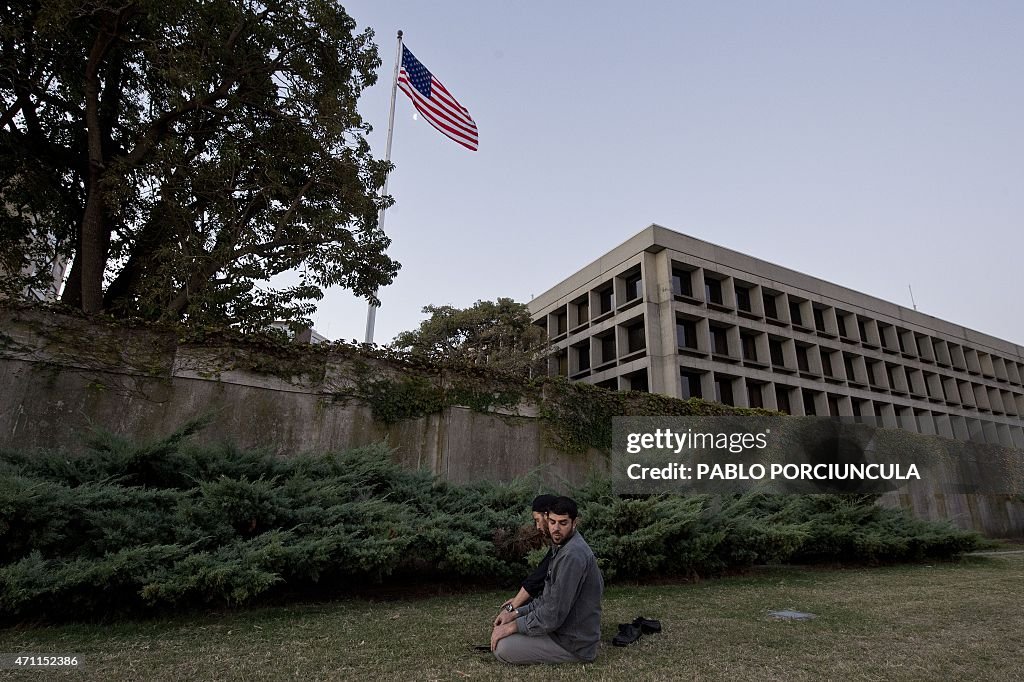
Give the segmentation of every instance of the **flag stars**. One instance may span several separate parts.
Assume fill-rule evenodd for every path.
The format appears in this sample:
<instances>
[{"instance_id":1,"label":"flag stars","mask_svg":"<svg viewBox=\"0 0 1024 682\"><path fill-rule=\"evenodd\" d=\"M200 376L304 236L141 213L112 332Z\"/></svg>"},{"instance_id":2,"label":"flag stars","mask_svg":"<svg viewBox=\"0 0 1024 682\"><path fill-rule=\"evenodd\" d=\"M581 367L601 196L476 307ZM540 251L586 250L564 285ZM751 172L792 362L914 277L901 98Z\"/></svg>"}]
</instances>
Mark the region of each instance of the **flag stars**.
<instances>
[{"instance_id":1,"label":"flag stars","mask_svg":"<svg viewBox=\"0 0 1024 682\"><path fill-rule=\"evenodd\" d=\"M411 84L421 93L427 98L431 97L431 74L403 45L403 51L402 64L409 76Z\"/></svg>"}]
</instances>

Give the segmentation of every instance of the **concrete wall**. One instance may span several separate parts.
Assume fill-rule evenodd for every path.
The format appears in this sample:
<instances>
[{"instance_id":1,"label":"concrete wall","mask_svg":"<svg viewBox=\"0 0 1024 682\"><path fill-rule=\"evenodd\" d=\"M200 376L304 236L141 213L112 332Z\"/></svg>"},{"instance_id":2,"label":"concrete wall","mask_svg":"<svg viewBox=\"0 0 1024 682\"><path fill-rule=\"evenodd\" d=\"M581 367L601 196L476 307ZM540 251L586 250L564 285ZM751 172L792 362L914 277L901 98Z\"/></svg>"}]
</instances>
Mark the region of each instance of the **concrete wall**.
<instances>
[{"instance_id":1,"label":"concrete wall","mask_svg":"<svg viewBox=\"0 0 1024 682\"><path fill-rule=\"evenodd\" d=\"M484 414L460 407L387 426L374 421L370 406L338 396L351 386L344 357L332 358L310 367L309 375L286 378L224 367L226 357L241 360L255 351L179 344L172 333L116 328L25 310L0 309L0 448L81 448L82 436L92 425L135 438L161 438L195 417L211 414L214 422L196 437L198 441L230 440L243 447L262 447L285 456L301 452L338 450L385 440L394 450L394 460L412 468L424 468L450 481L507 480L535 471L552 486L583 479L593 468L607 469L606 459L596 451L583 456L568 456L544 445L541 425L532 406L522 405L514 413ZM380 374L392 371L385 363L379 363Z\"/></svg>"},{"instance_id":2,"label":"concrete wall","mask_svg":"<svg viewBox=\"0 0 1024 682\"><path fill-rule=\"evenodd\" d=\"M232 369L226 358L253 365L253 349L198 346L178 342L173 333L115 327L35 311L0 308L0 448L81 448L82 435L93 425L137 439L159 439L195 417L212 413L214 422L196 438L200 441L230 440L242 447L264 447L282 456L311 451L331 451L385 440L394 450L394 460L406 466L426 469L457 484L482 480L507 480L536 471L552 488L581 481L594 470L607 471L607 458L594 450L582 456L565 454L544 445L543 424L532 405L520 405L514 414L483 414L459 407L388 426L375 422L369 407L354 400L337 399L350 385L344 357L313 361L305 374L285 379L265 373ZM905 506L924 518L943 519L999 537L1024 536L1024 500L1002 496L962 495L939 491L909 500L893 496L885 504ZM395 371L384 363L372 364L382 374Z\"/></svg>"}]
</instances>

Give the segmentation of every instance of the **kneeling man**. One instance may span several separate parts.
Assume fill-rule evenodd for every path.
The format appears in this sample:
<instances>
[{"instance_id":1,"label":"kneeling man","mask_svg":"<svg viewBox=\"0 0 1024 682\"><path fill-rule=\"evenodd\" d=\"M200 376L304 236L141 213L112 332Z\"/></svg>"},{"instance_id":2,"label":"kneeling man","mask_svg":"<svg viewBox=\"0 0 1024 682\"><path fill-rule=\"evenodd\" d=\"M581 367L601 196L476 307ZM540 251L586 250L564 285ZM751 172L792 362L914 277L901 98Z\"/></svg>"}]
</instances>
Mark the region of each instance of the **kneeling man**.
<instances>
[{"instance_id":1,"label":"kneeling man","mask_svg":"<svg viewBox=\"0 0 1024 682\"><path fill-rule=\"evenodd\" d=\"M549 533L553 543L552 555L542 594L531 602L511 612L502 612L496 620L491 640L491 647L497 659L506 663L541 663L590 662L596 658L600 634L601 601L603 593L603 579L592 551L583 538L576 530L578 511L575 501L567 497L560 497L549 507L548 518Z\"/></svg>"}]
</instances>

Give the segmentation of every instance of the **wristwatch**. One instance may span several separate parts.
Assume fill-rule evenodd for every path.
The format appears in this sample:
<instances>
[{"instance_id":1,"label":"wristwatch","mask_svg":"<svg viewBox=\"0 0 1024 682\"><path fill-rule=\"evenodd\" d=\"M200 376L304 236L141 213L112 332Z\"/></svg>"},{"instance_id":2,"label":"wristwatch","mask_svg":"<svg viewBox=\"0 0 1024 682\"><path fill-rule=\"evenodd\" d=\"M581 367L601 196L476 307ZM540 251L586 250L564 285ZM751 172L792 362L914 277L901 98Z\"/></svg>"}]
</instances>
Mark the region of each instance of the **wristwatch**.
<instances>
[{"instance_id":1,"label":"wristwatch","mask_svg":"<svg viewBox=\"0 0 1024 682\"><path fill-rule=\"evenodd\" d=\"M515 611L515 609L512 604L509 603L504 606L504 608L507 612L511 613Z\"/></svg>"}]
</instances>

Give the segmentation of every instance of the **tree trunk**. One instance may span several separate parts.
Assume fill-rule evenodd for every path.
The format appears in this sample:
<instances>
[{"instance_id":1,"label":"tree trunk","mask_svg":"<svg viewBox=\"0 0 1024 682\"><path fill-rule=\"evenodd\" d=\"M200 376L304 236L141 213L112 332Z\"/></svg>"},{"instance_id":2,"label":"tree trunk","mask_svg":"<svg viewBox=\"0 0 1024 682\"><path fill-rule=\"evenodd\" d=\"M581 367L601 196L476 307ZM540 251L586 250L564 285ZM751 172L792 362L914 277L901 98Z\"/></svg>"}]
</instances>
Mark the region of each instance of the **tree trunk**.
<instances>
[{"instance_id":1,"label":"tree trunk","mask_svg":"<svg viewBox=\"0 0 1024 682\"><path fill-rule=\"evenodd\" d=\"M86 313L97 313L103 309L103 280L111 231L104 225L103 214L103 194L99 186L99 176L90 169L89 191L82 229L81 247L76 260L81 262L80 281L81 310Z\"/></svg>"},{"instance_id":2,"label":"tree trunk","mask_svg":"<svg viewBox=\"0 0 1024 682\"><path fill-rule=\"evenodd\" d=\"M81 252L81 226L79 225L77 230L75 254L61 298L61 300L65 305L76 308L81 309L81 260L78 256Z\"/></svg>"},{"instance_id":3,"label":"tree trunk","mask_svg":"<svg viewBox=\"0 0 1024 682\"><path fill-rule=\"evenodd\" d=\"M103 280L112 230L105 219L105 193L102 181L105 170L104 139L100 118L100 69L112 43L116 38L119 19L117 15L108 15L103 22L90 51L84 77L85 115L88 155L87 196L85 211L80 229L79 250L76 256L80 286L80 305L83 312L90 313L100 312L103 308Z\"/></svg>"}]
</instances>

